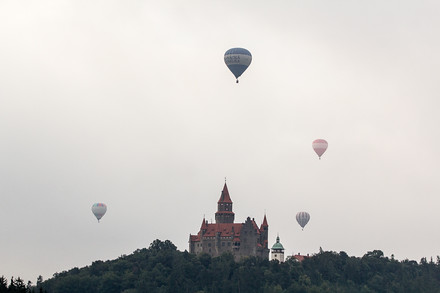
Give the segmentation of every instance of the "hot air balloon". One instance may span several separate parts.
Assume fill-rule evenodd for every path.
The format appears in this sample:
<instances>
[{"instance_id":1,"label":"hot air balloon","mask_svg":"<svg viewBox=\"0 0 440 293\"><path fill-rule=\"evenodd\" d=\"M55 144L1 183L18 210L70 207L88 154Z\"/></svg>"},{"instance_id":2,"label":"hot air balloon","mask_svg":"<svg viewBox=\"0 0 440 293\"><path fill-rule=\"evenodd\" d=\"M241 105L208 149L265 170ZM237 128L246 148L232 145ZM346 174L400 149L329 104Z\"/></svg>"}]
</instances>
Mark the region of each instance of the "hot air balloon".
<instances>
[{"instance_id":1,"label":"hot air balloon","mask_svg":"<svg viewBox=\"0 0 440 293\"><path fill-rule=\"evenodd\" d=\"M309 222L310 218L310 217L309 213L305 212L298 212L296 215L296 219L298 223L302 228L302 230L304 229L305 225Z\"/></svg>"},{"instance_id":2,"label":"hot air balloon","mask_svg":"<svg viewBox=\"0 0 440 293\"><path fill-rule=\"evenodd\" d=\"M327 141L323 139L317 139L313 141L312 146L314 150L319 157L320 160L321 158L321 157L327 149L328 145Z\"/></svg>"},{"instance_id":3,"label":"hot air balloon","mask_svg":"<svg viewBox=\"0 0 440 293\"><path fill-rule=\"evenodd\" d=\"M224 59L225 63L230 70L234 75L236 78L236 83L239 83L238 79L248 67L251 63L252 59L252 57L251 53L247 50L243 48L232 48L228 50L227 50L224 56Z\"/></svg>"},{"instance_id":4,"label":"hot air balloon","mask_svg":"<svg viewBox=\"0 0 440 293\"><path fill-rule=\"evenodd\" d=\"M98 221L99 222L100 220L105 214L107 210L107 206L103 203L94 203L91 209L93 214L94 214Z\"/></svg>"}]
</instances>

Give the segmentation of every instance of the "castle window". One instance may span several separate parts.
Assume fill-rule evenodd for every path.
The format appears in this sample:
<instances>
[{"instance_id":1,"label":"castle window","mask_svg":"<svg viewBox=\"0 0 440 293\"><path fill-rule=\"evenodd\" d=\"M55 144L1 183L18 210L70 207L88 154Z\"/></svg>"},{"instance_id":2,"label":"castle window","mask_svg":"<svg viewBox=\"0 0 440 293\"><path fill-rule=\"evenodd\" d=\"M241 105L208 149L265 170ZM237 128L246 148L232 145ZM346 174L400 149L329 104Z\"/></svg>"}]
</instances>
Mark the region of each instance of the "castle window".
<instances>
[{"instance_id":1,"label":"castle window","mask_svg":"<svg viewBox=\"0 0 440 293\"><path fill-rule=\"evenodd\" d=\"M228 242L228 246L231 246L231 242Z\"/></svg>"},{"instance_id":2,"label":"castle window","mask_svg":"<svg viewBox=\"0 0 440 293\"><path fill-rule=\"evenodd\" d=\"M225 246L225 242L222 242L222 246Z\"/></svg>"},{"instance_id":3,"label":"castle window","mask_svg":"<svg viewBox=\"0 0 440 293\"><path fill-rule=\"evenodd\" d=\"M208 247L211 247L211 243L208 243Z\"/></svg>"}]
</instances>

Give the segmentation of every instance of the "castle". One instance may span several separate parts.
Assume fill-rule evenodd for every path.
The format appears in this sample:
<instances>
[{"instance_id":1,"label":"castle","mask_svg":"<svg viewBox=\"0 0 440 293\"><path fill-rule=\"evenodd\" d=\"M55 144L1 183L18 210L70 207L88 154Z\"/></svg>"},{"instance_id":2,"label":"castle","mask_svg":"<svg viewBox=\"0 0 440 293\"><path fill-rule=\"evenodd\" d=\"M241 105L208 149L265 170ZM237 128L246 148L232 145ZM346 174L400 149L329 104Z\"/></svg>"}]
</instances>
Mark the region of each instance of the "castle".
<instances>
[{"instance_id":1,"label":"castle","mask_svg":"<svg viewBox=\"0 0 440 293\"><path fill-rule=\"evenodd\" d=\"M263 222L259 228L255 221L248 216L244 223L234 223L235 214L232 209L233 204L228 191L226 183L225 184L217 204L217 211L215 214L215 223L208 223L204 217L199 232L195 235L190 234L189 241L189 252L195 254L206 253L214 257L220 255L225 252L231 252L236 260L249 256L255 256L266 259L269 259L268 236L268 226L265 214Z\"/></svg>"}]
</instances>

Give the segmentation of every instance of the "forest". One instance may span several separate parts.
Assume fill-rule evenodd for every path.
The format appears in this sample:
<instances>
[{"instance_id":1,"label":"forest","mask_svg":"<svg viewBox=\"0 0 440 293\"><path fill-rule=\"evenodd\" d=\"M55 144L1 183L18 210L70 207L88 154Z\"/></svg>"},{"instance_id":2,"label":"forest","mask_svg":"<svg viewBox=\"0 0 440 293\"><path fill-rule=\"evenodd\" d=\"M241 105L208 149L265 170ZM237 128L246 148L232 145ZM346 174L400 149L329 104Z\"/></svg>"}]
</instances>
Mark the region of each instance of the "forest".
<instances>
[{"instance_id":1,"label":"forest","mask_svg":"<svg viewBox=\"0 0 440 293\"><path fill-rule=\"evenodd\" d=\"M139 249L128 255L123 255L114 260L104 261L95 261L89 266L56 273L45 282L40 275L35 286L18 278L9 282L4 277L0 277L0 292L43 293L136 293L144 292L155 293L296 293L338 292L343 293L359 292L363 293L378 292L440 292L440 256L436 260L423 258L418 262L411 260L396 261L393 256L387 257L379 250L370 251L361 257L348 256L346 252L320 251L301 262L291 259L281 263L275 260L271 261L250 256L236 263L232 254L226 254L213 258L207 254L195 255L177 250L176 246L170 241L154 240L148 248Z\"/></svg>"}]
</instances>

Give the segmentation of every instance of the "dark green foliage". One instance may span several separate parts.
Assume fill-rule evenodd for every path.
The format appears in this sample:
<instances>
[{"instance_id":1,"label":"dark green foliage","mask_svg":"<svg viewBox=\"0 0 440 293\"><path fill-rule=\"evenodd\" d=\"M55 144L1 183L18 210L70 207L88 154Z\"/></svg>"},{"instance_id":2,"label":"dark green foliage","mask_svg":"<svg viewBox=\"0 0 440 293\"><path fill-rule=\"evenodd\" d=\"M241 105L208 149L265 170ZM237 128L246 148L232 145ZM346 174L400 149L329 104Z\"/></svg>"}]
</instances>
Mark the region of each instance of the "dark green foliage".
<instances>
[{"instance_id":1,"label":"dark green foliage","mask_svg":"<svg viewBox=\"0 0 440 293\"><path fill-rule=\"evenodd\" d=\"M342 293L360 292L364 293L375 292L419 292L440 293L440 258L435 262L422 259L419 263L407 260L399 261L385 257L382 251L378 250L368 252L361 258L348 256L345 252L336 253L323 250L300 263L291 259L283 263L252 257L246 258L236 263L232 254L225 254L215 259L205 254L196 256L187 252L181 252L169 241L156 240L146 249L141 249L128 256L124 256L112 261L94 261L91 266L80 269L76 268L56 274L47 281L37 280L37 289L43 288L49 293L110 293L114 292L133 293L149 292L154 293L301 293L337 292ZM0 288L7 286L4 279L0 279Z\"/></svg>"},{"instance_id":2,"label":"dark green foliage","mask_svg":"<svg viewBox=\"0 0 440 293\"><path fill-rule=\"evenodd\" d=\"M15 279L12 277L8 286L8 280L3 276L1 276L0 279L0 293L32 293L34 292L30 282L29 282L25 285L24 281L19 277Z\"/></svg>"},{"instance_id":3,"label":"dark green foliage","mask_svg":"<svg viewBox=\"0 0 440 293\"><path fill-rule=\"evenodd\" d=\"M8 290L7 281L5 277L3 276L1 277L0 278L0 293L6 293Z\"/></svg>"}]
</instances>

